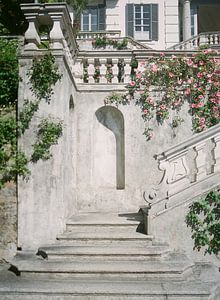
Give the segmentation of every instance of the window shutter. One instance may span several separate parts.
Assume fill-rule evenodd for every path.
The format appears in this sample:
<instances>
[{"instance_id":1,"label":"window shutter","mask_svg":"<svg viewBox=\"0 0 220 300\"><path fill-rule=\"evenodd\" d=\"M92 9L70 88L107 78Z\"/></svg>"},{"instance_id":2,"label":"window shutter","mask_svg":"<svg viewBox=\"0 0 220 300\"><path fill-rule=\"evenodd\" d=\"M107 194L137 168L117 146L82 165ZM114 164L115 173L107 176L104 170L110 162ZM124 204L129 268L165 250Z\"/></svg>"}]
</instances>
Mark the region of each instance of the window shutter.
<instances>
[{"instance_id":1,"label":"window shutter","mask_svg":"<svg viewBox=\"0 0 220 300\"><path fill-rule=\"evenodd\" d=\"M152 4L151 10L152 12L152 28L151 30L152 34L151 39L155 41L159 40L158 39L158 4Z\"/></svg>"},{"instance_id":2,"label":"window shutter","mask_svg":"<svg viewBox=\"0 0 220 300\"><path fill-rule=\"evenodd\" d=\"M104 31L106 26L106 13L105 6L99 6L98 13L98 30L100 31Z\"/></svg>"},{"instance_id":3,"label":"window shutter","mask_svg":"<svg viewBox=\"0 0 220 300\"><path fill-rule=\"evenodd\" d=\"M126 32L127 36L134 37L134 5L132 4L127 4L126 9Z\"/></svg>"}]
</instances>

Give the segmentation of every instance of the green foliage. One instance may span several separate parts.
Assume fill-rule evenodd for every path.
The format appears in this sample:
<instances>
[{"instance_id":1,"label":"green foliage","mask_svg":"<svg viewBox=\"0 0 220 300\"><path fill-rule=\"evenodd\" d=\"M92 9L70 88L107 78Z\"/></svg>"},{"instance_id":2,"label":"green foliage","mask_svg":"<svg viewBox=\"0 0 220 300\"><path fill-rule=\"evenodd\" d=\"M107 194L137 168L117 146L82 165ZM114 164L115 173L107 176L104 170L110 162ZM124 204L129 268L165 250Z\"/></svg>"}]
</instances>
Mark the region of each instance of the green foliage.
<instances>
[{"instance_id":1,"label":"green foliage","mask_svg":"<svg viewBox=\"0 0 220 300\"><path fill-rule=\"evenodd\" d=\"M186 217L186 222L187 226L191 227L192 234L192 238L194 241L194 249L200 250L203 246L205 250L205 254L218 254L220 250L220 196L219 192L212 191L207 194L207 196L193 203L190 207L190 209Z\"/></svg>"},{"instance_id":2,"label":"green foliage","mask_svg":"<svg viewBox=\"0 0 220 300\"><path fill-rule=\"evenodd\" d=\"M104 48L108 45L112 46L118 50L127 49L127 46L128 42L126 38L125 37L122 41L118 41L113 39L108 38L105 36L101 37L97 37L92 43L93 47L96 48Z\"/></svg>"},{"instance_id":3,"label":"green foliage","mask_svg":"<svg viewBox=\"0 0 220 300\"><path fill-rule=\"evenodd\" d=\"M41 159L45 160L49 159L52 155L50 152L50 147L55 144L57 144L59 137L61 137L62 133L62 123L60 122L56 123L47 119L44 119L38 126L37 140L33 146L33 152L31 157L31 161L35 163L36 162Z\"/></svg>"},{"instance_id":4,"label":"green foliage","mask_svg":"<svg viewBox=\"0 0 220 300\"><path fill-rule=\"evenodd\" d=\"M39 57L34 58L32 67L28 73L30 77L31 89L38 100L44 99L49 103L51 99L51 97L53 93L53 87L57 81L61 79L61 74L59 73L57 65L55 63L55 59L51 53L46 53L43 57L39 58Z\"/></svg>"},{"instance_id":5,"label":"green foliage","mask_svg":"<svg viewBox=\"0 0 220 300\"><path fill-rule=\"evenodd\" d=\"M17 93L19 80L18 69L18 60L17 56L18 42L17 40L12 40L0 39L0 107L7 106L7 105L15 103L17 99Z\"/></svg>"},{"instance_id":6,"label":"green foliage","mask_svg":"<svg viewBox=\"0 0 220 300\"><path fill-rule=\"evenodd\" d=\"M189 112L192 117L192 125L194 132L200 132L220 122L220 60L216 58L216 51L209 49L204 49L189 57L178 55L167 56L163 53L157 56L150 57L142 61L139 65L134 56L131 65L131 80L127 87L127 93L118 97L110 96L105 100L105 104L117 104L122 103L125 105L133 102L140 107L143 119L146 124L146 129L144 133L149 141L149 134L152 130L150 121L155 118L161 126L165 120L170 118L170 113L172 109L175 113L174 119L171 123L173 128L182 123L176 120L183 120L179 116L180 111L184 103L189 102ZM154 91L161 92L161 97L154 97ZM150 137L154 136L150 133Z\"/></svg>"},{"instance_id":7,"label":"green foliage","mask_svg":"<svg viewBox=\"0 0 220 300\"><path fill-rule=\"evenodd\" d=\"M28 130L29 126L29 125L36 111L38 110L39 106L39 101L29 101L27 98L24 102L22 109L19 113L18 124L18 134L20 135L24 133L27 128Z\"/></svg>"},{"instance_id":8,"label":"green foliage","mask_svg":"<svg viewBox=\"0 0 220 300\"><path fill-rule=\"evenodd\" d=\"M26 99L17 117L16 107L17 99L17 93L19 80L17 51L18 43L16 40L6 40L0 39L0 190L7 181L16 181L17 175L27 178L30 173L28 169L28 163L37 159L37 155L43 159L47 159L51 157L49 150L49 146L56 143L62 132L62 127L60 122L58 124L44 120L40 126L37 135L38 139L34 149L33 157L28 158L25 153L17 149L17 138L22 135L29 126L32 119L39 106L40 101L44 99L49 103L53 92L53 87L61 77L57 67L53 56L49 53L39 59L35 59L29 74L30 81L33 93L37 99L32 101ZM39 155L39 150L42 153ZM45 134L42 132L46 130ZM47 143L45 139L48 139Z\"/></svg>"},{"instance_id":9,"label":"green foliage","mask_svg":"<svg viewBox=\"0 0 220 300\"><path fill-rule=\"evenodd\" d=\"M5 34L18 35L23 34L26 30L28 25L20 8L20 4L23 3L28 3L33 2L30 0L1 0L0 3L1 7L0 12L0 24L3 26L0 26L0 35Z\"/></svg>"}]
</instances>

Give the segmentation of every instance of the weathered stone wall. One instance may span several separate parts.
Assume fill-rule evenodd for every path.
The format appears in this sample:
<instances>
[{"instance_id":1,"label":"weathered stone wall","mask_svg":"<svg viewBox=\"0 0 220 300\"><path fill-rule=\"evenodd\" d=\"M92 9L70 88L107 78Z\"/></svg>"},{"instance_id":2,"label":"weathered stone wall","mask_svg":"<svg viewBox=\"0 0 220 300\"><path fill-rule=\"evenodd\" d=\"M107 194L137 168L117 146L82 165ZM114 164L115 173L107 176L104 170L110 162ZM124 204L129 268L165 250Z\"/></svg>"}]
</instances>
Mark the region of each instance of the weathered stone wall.
<instances>
[{"instance_id":1,"label":"weathered stone wall","mask_svg":"<svg viewBox=\"0 0 220 300\"><path fill-rule=\"evenodd\" d=\"M75 117L74 106L76 95L75 87L70 75L64 55L56 56L56 62L62 75L61 81L57 82L54 88L54 94L49 105L43 99L40 104L39 110L31 122L30 127L19 142L21 149L25 149L27 153L31 153L32 145L34 141L33 131L35 133L40 119L47 118L62 121L63 125L63 135L58 141L57 145L51 146L52 158L46 161L41 160L36 163L30 163L29 168L31 172L31 176L27 182L19 178L18 187L18 246L24 249L36 249L40 245L54 242L56 235L65 231L66 219L74 213L76 204L75 197L75 184L74 180L75 168L75 130L73 123ZM20 61L21 68L20 70L23 80L20 84L19 93L19 105L22 104L23 99L32 99L33 96L28 85L27 71L30 67L32 60L32 56L28 57L24 56Z\"/></svg>"},{"instance_id":2,"label":"weathered stone wall","mask_svg":"<svg viewBox=\"0 0 220 300\"><path fill-rule=\"evenodd\" d=\"M3 258L7 259L7 257L11 256L15 253L16 249L17 239L17 204L16 189L16 185L13 183L9 183L1 190L0 191L0 261L2 257Z\"/></svg>"}]
</instances>

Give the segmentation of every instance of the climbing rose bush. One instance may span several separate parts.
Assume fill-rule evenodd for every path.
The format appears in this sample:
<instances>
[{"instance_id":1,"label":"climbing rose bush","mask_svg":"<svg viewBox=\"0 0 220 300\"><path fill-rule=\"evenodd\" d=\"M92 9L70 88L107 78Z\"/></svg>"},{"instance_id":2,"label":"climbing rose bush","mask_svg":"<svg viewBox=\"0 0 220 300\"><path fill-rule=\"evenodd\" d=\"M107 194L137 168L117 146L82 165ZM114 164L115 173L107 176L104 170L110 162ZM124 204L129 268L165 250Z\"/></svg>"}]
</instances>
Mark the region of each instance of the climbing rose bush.
<instances>
[{"instance_id":1,"label":"climbing rose bush","mask_svg":"<svg viewBox=\"0 0 220 300\"><path fill-rule=\"evenodd\" d=\"M220 60L217 56L217 52L210 49L204 49L190 56L177 56L173 55L168 57L163 53L145 60L139 63L137 68L132 70L132 79L127 87L128 92L124 96L119 96L114 93L106 99L105 104L128 104L134 101L141 109L142 116L146 124L145 134L147 139L151 139L153 135L152 133L153 129L149 125L151 119L156 118L158 122L162 124L164 120L169 118L171 109L176 112L175 121L179 119L182 123L182 118L177 117L183 104L187 101L189 104L189 112L192 116L192 123L194 132L200 132L220 122L220 85L219 81L220 77ZM161 92L161 97L157 98L153 96L155 90Z\"/></svg>"}]
</instances>

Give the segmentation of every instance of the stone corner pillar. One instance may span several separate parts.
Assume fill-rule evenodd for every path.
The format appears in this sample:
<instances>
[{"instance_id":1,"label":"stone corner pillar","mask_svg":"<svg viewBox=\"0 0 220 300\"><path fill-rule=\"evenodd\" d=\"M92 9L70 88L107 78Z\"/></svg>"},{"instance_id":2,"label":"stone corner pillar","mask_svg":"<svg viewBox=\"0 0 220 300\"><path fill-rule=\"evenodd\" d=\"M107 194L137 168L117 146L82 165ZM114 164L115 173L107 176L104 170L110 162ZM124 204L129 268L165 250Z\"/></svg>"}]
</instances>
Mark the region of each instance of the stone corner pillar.
<instances>
[{"instance_id":1,"label":"stone corner pillar","mask_svg":"<svg viewBox=\"0 0 220 300\"><path fill-rule=\"evenodd\" d=\"M183 0L183 39L184 41L188 40L191 36L191 15L190 4L191 0Z\"/></svg>"},{"instance_id":2,"label":"stone corner pillar","mask_svg":"<svg viewBox=\"0 0 220 300\"><path fill-rule=\"evenodd\" d=\"M25 17L28 22L29 25L28 28L25 33L24 37L25 41L25 45L24 49L27 50L33 50L38 49L38 47L40 43L40 38L36 26L37 28L37 19L41 8L41 4L21 4L21 9L24 14Z\"/></svg>"}]
</instances>

